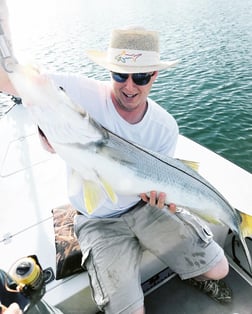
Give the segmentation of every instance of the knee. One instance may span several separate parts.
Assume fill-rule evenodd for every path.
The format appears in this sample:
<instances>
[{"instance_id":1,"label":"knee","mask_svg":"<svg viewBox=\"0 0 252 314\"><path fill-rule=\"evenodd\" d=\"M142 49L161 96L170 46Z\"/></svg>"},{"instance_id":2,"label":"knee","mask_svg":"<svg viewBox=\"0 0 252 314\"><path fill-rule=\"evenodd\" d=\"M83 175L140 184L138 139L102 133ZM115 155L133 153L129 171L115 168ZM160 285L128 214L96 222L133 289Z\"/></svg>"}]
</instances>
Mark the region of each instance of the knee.
<instances>
[{"instance_id":1,"label":"knee","mask_svg":"<svg viewBox=\"0 0 252 314\"><path fill-rule=\"evenodd\" d=\"M132 313L133 314L145 314L145 310L144 307L142 307Z\"/></svg>"},{"instance_id":2,"label":"knee","mask_svg":"<svg viewBox=\"0 0 252 314\"><path fill-rule=\"evenodd\" d=\"M224 256L220 262L219 262L212 268L207 272L203 274L204 277L208 279L217 280L221 279L227 276L227 275L229 271L229 265L227 260L225 256Z\"/></svg>"}]
</instances>

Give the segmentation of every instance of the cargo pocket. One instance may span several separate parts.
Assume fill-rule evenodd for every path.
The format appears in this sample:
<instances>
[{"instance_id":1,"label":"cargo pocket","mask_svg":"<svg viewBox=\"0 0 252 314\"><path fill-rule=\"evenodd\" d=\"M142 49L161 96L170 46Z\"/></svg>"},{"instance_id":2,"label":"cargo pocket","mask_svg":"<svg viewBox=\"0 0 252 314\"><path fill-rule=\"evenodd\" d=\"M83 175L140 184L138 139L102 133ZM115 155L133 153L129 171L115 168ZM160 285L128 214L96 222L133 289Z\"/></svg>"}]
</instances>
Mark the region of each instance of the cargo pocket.
<instances>
[{"instance_id":1,"label":"cargo pocket","mask_svg":"<svg viewBox=\"0 0 252 314\"><path fill-rule=\"evenodd\" d=\"M210 228L205 224L198 218L189 213L187 210L179 207L176 211L176 216L186 224L190 226L196 233L202 241L206 244L210 243L213 237L213 234Z\"/></svg>"},{"instance_id":2,"label":"cargo pocket","mask_svg":"<svg viewBox=\"0 0 252 314\"><path fill-rule=\"evenodd\" d=\"M100 277L93 259L92 253L92 249L88 249L83 253L82 264L88 271L89 280L93 298L95 302L100 310L103 310L105 305L109 302L109 299L104 286Z\"/></svg>"}]
</instances>

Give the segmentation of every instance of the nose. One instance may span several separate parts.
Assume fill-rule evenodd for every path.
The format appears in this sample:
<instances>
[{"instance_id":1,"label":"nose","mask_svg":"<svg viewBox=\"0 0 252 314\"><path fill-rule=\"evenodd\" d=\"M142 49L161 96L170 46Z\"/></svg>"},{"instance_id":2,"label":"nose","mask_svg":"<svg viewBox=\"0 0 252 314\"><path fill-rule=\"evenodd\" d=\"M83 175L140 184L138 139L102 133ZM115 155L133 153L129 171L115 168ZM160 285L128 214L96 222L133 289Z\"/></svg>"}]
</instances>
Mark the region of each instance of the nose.
<instances>
[{"instance_id":1,"label":"nose","mask_svg":"<svg viewBox=\"0 0 252 314\"><path fill-rule=\"evenodd\" d=\"M132 79L132 77L130 74L129 76L125 83L125 87L130 90L133 88L134 88L135 84Z\"/></svg>"}]
</instances>

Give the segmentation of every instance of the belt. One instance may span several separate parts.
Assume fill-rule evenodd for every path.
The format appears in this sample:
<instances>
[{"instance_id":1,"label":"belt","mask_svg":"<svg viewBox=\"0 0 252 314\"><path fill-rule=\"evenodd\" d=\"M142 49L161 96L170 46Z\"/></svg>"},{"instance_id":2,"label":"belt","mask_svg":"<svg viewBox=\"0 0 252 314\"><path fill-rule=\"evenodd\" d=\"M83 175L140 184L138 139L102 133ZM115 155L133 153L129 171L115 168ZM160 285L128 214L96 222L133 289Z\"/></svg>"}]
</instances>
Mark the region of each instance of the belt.
<instances>
[{"instance_id":1,"label":"belt","mask_svg":"<svg viewBox=\"0 0 252 314\"><path fill-rule=\"evenodd\" d=\"M141 199L141 200L132 206L130 207L120 215L116 216L119 217L120 217L120 216L133 210L141 207L145 205L147 203ZM77 211L78 216L79 215L83 215L83 213L79 211Z\"/></svg>"},{"instance_id":2,"label":"belt","mask_svg":"<svg viewBox=\"0 0 252 314\"><path fill-rule=\"evenodd\" d=\"M131 207L130 207L124 212L127 213L137 208L139 208L147 204L146 203L146 202L141 199L141 200Z\"/></svg>"}]
</instances>

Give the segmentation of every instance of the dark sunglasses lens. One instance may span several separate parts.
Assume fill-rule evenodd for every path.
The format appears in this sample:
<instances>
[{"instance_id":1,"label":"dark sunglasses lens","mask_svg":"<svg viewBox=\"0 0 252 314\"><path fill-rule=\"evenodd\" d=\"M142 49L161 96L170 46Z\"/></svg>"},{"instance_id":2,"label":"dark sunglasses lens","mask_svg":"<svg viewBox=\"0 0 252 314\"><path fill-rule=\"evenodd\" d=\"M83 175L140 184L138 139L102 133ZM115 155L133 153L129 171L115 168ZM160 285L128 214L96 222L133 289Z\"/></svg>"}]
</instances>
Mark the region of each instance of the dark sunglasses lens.
<instances>
[{"instance_id":1,"label":"dark sunglasses lens","mask_svg":"<svg viewBox=\"0 0 252 314\"><path fill-rule=\"evenodd\" d=\"M150 82L151 76L154 74L146 73L134 73L132 76L132 80L133 80L135 84L142 86L148 84Z\"/></svg>"},{"instance_id":2,"label":"dark sunglasses lens","mask_svg":"<svg viewBox=\"0 0 252 314\"><path fill-rule=\"evenodd\" d=\"M125 74L113 72L110 73L112 73L112 77L114 80L115 81L119 83L123 83L124 82L128 79L129 75L130 74Z\"/></svg>"},{"instance_id":3,"label":"dark sunglasses lens","mask_svg":"<svg viewBox=\"0 0 252 314\"><path fill-rule=\"evenodd\" d=\"M141 86L147 85L150 81L151 77L153 76L154 72L152 73L136 73L132 74L132 79L135 84ZM119 83L122 83L126 82L129 76L129 74L120 73L112 72L111 71L113 80Z\"/></svg>"}]
</instances>

